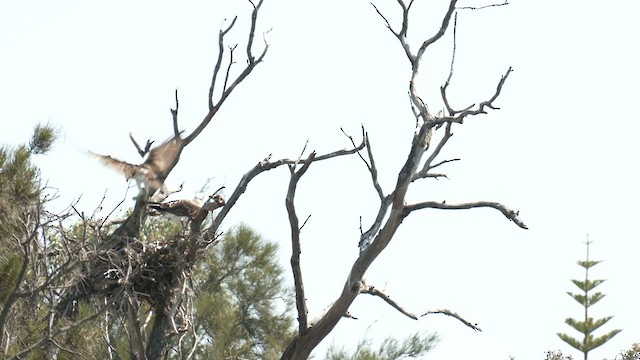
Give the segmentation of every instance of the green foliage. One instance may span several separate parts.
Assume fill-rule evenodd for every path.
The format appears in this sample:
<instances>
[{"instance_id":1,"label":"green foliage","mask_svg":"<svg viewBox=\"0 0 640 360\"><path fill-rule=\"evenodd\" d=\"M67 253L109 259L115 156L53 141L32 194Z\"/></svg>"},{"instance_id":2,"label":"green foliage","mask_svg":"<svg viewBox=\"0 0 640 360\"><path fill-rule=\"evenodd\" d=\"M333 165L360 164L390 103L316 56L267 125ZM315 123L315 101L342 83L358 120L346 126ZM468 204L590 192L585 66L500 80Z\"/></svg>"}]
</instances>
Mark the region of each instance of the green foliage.
<instances>
[{"instance_id":1,"label":"green foliage","mask_svg":"<svg viewBox=\"0 0 640 360\"><path fill-rule=\"evenodd\" d=\"M95 319L80 327L76 327L64 333L57 341L62 346L57 354L57 359L62 360L83 359L87 358L98 359L106 359L107 357L103 339L103 333L101 328L99 319ZM79 303L79 317L81 318L92 314L95 310L83 303ZM63 320L62 326L66 325L67 320Z\"/></svg>"},{"instance_id":2,"label":"green foliage","mask_svg":"<svg viewBox=\"0 0 640 360\"><path fill-rule=\"evenodd\" d=\"M52 146L59 134L59 130L53 127L51 124L47 123L48 124L39 124L35 126L34 132L29 142L29 151L34 154L43 154L51 150Z\"/></svg>"},{"instance_id":3,"label":"green foliage","mask_svg":"<svg viewBox=\"0 0 640 360\"><path fill-rule=\"evenodd\" d=\"M576 301L585 307L588 307L594 304L603 298L605 295L599 292L591 295L587 297L580 294L576 294L569 292L567 292L567 294L574 298Z\"/></svg>"},{"instance_id":4,"label":"green foliage","mask_svg":"<svg viewBox=\"0 0 640 360\"><path fill-rule=\"evenodd\" d=\"M575 279L571 281L580 289L585 292L587 292L591 290L605 281L606 280L596 280L592 281L588 279L584 279L586 280L584 281L575 280Z\"/></svg>"},{"instance_id":5,"label":"green foliage","mask_svg":"<svg viewBox=\"0 0 640 360\"><path fill-rule=\"evenodd\" d=\"M412 357L414 358L423 355L433 349L438 339L435 334L421 333L416 333L401 341L392 337L388 337L382 342L377 350L373 349L372 345L370 340L365 338L360 341L353 353L349 353L344 347L338 348L332 345L328 350L325 357L328 360L389 360L402 359Z\"/></svg>"},{"instance_id":6,"label":"green foliage","mask_svg":"<svg viewBox=\"0 0 640 360\"><path fill-rule=\"evenodd\" d=\"M31 164L31 154L24 145L14 149L3 145L0 149L0 194L3 194L0 198L0 240L4 246L9 246L15 249L15 239L12 239L13 235L20 237L24 234L24 229L20 225L20 220L29 206L39 198L39 187L36 167Z\"/></svg>"},{"instance_id":7,"label":"green foliage","mask_svg":"<svg viewBox=\"0 0 640 360\"><path fill-rule=\"evenodd\" d=\"M545 354L545 360L573 360L573 357L570 355L565 355L560 351L558 349L557 353L556 351L547 351Z\"/></svg>"},{"instance_id":8,"label":"green foliage","mask_svg":"<svg viewBox=\"0 0 640 360\"><path fill-rule=\"evenodd\" d=\"M11 291L14 289L22 263L22 258L16 254L6 254L0 261L0 303L4 304L8 297Z\"/></svg>"},{"instance_id":9,"label":"green foliage","mask_svg":"<svg viewBox=\"0 0 640 360\"><path fill-rule=\"evenodd\" d=\"M588 316L588 311L591 305L595 304L605 296L599 292L590 295L589 292L606 280L589 280L589 269L601 261L593 261L589 260L589 248L590 242L587 240L587 259L584 261L578 261L577 264L585 269L585 281L571 280L584 294L576 294L569 292L567 293L584 307L584 320L580 321L572 318L567 318L564 322L579 332L583 334L582 341L563 333L557 334L562 340L584 354L584 359L587 360L590 351L602 345L618 334L622 330L613 330L608 333L598 337L594 337L592 333L610 320L613 316L610 316L595 320Z\"/></svg>"},{"instance_id":10,"label":"green foliage","mask_svg":"<svg viewBox=\"0 0 640 360\"><path fill-rule=\"evenodd\" d=\"M36 321L41 316L46 318L40 303L41 298L34 296L28 299L16 297L13 289L24 290L26 278L37 278L34 269L37 264L32 257L38 246L35 235L43 220L42 207L46 200L42 194L38 168L32 162L32 155L46 153L51 147L56 137L56 133L50 125L38 125L35 129L29 145L21 145L14 147L0 144L0 208L0 310L0 346L10 354L20 350L20 344L26 344L31 338L41 335L44 327Z\"/></svg>"},{"instance_id":11,"label":"green foliage","mask_svg":"<svg viewBox=\"0 0 640 360\"><path fill-rule=\"evenodd\" d=\"M630 349L620 352L613 360L640 360L640 344L634 343ZM546 355L545 360L571 360L574 358L570 355L564 355L560 350L556 351L548 351L544 354ZM512 356L510 360L515 360Z\"/></svg>"},{"instance_id":12,"label":"green foliage","mask_svg":"<svg viewBox=\"0 0 640 360\"><path fill-rule=\"evenodd\" d=\"M277 261L277 244L266 241L245 225L240 225L228 233L222 241L209 251L194 277L199 292L195 300L197 333L202 340L196 345L196 356L205 358L277 359L292 336L292 318L286 314L291 308L292 291L284 286L283 271ZM193 341L184 343L189 347L193 346Z\"/></svg>"},{"instance_id":13,"label":"green foliage","mask_svg":"<svg viewBox=\"0 0 640 360\"><path fill-rule=\"evenodd\" d=\"M21 145L14 148L6 145L0 145L0 194L3 194L0 198L0 246L13 246L12 235L24 235L24 230L20 220L33 205L40 200L40 187L38 169L31 162L33 154L44 154L50 149L56 137L56 132L51 125L39 125L35 129L31 141L34 146Z\"/></svg>"},{"instance_id":14,"label":"green foliage","mask_svg":"<svg viewBox=\"0 0 640 360\"><path fill-rule=\"evenodd\" d=\"M195 335L190 330L184 338L176 337L173 350L168 357L174 359L182 359L194 348L193 359L278 359L292 336L292 319L288 314L291 309L292 292L284 285L283 270L277 262L277 244L266 241L247 226L241 225L231 230L219 243L210 247L193 272L191 285L195 293L193 308ZM121 358L129 359L129 345L124 320L111 316L106 327L104 322L93 322L57 341L65 347L90 358L109 358L106 343L103 339L107 328L114 349ZM181 230L180 226L164 219L154 217L149 219L142 232L145 243L150 243L159 239L176 236ZM79 237L84 230L79 223L68 234ZM144 303L140 308L141 318L145 318L150 310ZM62 351L58 354L64 358L73 358L70 352ZM153 317L145 329L141 329L143 334L153 326ZM82 341L83 334L91 334L91 341Z\"/></svg>"},{"instance_id":15,"label":"green foliage","mask_svg":"<svg viewBox=\"0 0 640 360\"><path fill-rule=\"evenodd\" d=\"M640 360L640 344L638 343L634 343L631 347L631 348L625 351L623 351L617 356L616 356L615 360Z\"/></svg>"}]
</instances>

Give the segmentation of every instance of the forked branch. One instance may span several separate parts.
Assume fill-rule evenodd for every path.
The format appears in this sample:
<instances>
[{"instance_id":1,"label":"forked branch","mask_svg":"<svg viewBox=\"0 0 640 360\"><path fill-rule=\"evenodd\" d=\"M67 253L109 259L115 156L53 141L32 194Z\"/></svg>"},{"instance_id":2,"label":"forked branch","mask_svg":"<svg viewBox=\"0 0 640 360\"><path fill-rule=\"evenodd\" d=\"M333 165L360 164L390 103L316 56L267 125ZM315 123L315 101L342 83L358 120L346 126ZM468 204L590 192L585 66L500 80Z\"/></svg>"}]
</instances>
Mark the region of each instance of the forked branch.
<instances>
[{"instance_id":1,"label":"forked branch","mask_svg":"<svg viewBox=\"0 0 640 360\"><path fill-rule=\"evenodd\" d=\"M215 218L207 232L209 236L214 235L223 220L242 194L246 191L247 186L252 179L263 172L271 170L283 165L305 165L310 162L314 162L331 159L336 157L354 154L363 149L366 144L364 138L360 144L350 149L344 149L335 151L321 155L316 155L311 159L293 159L285 158L275 161L271 161L271 155L259 162L251 169L243 175L235 189L226 201L226 205L221 210Z\"/></svg>"},{"instance_id":2,"label":"forked branch","mask_svg":"<svg viewBox=\"0 0 640 360\"><path fill-rule=\"evenodd\" d=\"M185 137L184 142L184 147L191 142L203 131L228 97L233 91L255 68L258 64L262 62L269 48L268 42L264 38L264 49L257 55L253 53L253 46L259 11L264 0L260 0L256 5L253 1L249 1L253 7L250 29L247 39L247 63L244 69L237 75L233 81L229 82L231 68L234 62L233 58L231 58L224 77L222 81L222 88L217 101L214 100L215 90L219 84L219 75L223 60L225 41L225 37L232 29L236 23L237 17L235 17L227 27L220 30L218 38L218 56L215 64L209 91L209 97L208 101L209 107L209 111L205 116L201 122L192 133ZM235 49L235 46L230 48Z\"/></svg>"},{"instance_id":3,"label":"forked branch","mask_svg":"<svg viewBox=\"0 0 640 360\"><path fill-rule=\"evenodd\" d=\"M384 199L384 194L382 189L378 181L378 172L372 151L371 144L369 140L368 134L362 126L362 134L367 152L368 160L364 158L360 152L358 152L359 158L363 161L367 168L371 176L373 186L377 193L381 201ZM349 135L341 128L341 130L345 136L349 139L353 146L356 147L353 137Z\"/></svg>"},{"instance_id":4,"label":"forked branch","mask_svg":"<svg viewBox=\"0 0 640 360\"><path fill-rule=\"evenodd\" d=\"M448 141L453 135L451 131L452 123L447 123L445 127L445 132L444 134L425 162L421 170L414 175L412 181L419 179L424 178L429 176L429 171L436 167L441 165L447 162L446 160L432 165L433 162L437 157ZM453 159L449 161L457 161L460 159Z\"/></svg>"},{"instance_id":5,"label":"forked branch","mask_svg":"<svg viewBox=\"0 0 640 360\"><path fill-rule=\"evenodd\" d=\"M209 100L209 110L211 111L214 107L213 99L215 88L217 81L218 75L220 71L224 54L224 38L227 33L232 29L235 24L237 20L237 16L235 16L227 28L220 29L218 39L218 55L216 63L214 67L211 84L210 83L208 102ZM230 61L230 68L232 61ZM229 71L227 70L227 76Z\"/></svg>"},{"instance_id":6,"label":"forked branch","mask_svg":"<svg viewBox=\"0 0 640 360\"><path fill-rule=\"evenodd\" d=\"M426 311L420 315L410 312L400 305L399 303L392 299L389 295L373 286L364 285L364 287L361 291L361 293L379 297L395 309L404 315L414 320L417 320L424 316L431 314L442 314L453 317L472 329L476 331L481 331L477 324L473 324L466 320L462 317L456 313L446 309L442 309L433 311Z\"/></svg>"},{"instance_id":7,"label":"forked branch","mask_svg":"<svg viewBox=\"0 0 640 360\"><path fill-rule=\"evenodd\" d=\"M142 157L146 156L149 152L152 145L154 141L148 140L147 141L145 146L143 150L134 138L132 133L129 133L129 137L140 156Z\"/></svg>"},{"instance_id":8,"label":"forked branch","mask_svg":"<svg viewBox=\"0 0 640 360\"><path fill-rule=\"evenodd\" d=\"M457 111L448 106L448 109L451 115L437 118L432 123L436 125L452 122L453 123L458 123L462 124L466 117L481 114L487 114L486 108L498 110L500 107L496 107L493 103L499 96L506 81L509 75L513 71L512 67L509 67L506 73L501 78L492 97L488 100L482 102L473 110L474 103L463 110ZM441 95L446 104L449 104L446 93L446 86L441 87Z\"/></svg>"}]
</instances>

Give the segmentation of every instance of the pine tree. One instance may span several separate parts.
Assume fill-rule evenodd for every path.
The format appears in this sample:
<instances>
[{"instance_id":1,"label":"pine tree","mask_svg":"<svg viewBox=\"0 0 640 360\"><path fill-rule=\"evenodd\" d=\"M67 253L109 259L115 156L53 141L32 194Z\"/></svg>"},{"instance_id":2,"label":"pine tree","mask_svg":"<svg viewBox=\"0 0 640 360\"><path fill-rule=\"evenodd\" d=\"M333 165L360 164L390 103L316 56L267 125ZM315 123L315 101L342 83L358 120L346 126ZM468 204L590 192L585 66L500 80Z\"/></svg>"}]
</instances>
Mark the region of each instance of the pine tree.
<instances>
[{"instance_id":1,"label":"pine tree","mask_svg":"<svg viewBox=\"0 0 640 360\"><path fill-rule=\"evenodd\" d=\"M231 229L218 244L208 251L193 277L198 294L194 302L195 309L194 324L198 339L193 353L198 358L264 360L279 359L282 352L293 335L292 330L293 319L290 314L292 307L292 290L286 285L284 268L278 263L278 244L265 239L247 225L241 224ZM194 338L183 341L183 353L188 353L193 346Z\"/></svg>"},{"instance_id":2,"label":"pine tree","mask_svg":"<svg viewBox=\"0 0 640 360\"><path fill-rule=\"evenodd\" d=\"M597 261L589 260L589 245L592 243L587 239L586 245L587 249L586 260L577 262L577 264L585 269L585 280L581 281L573 279L572 282L583 292L575 294L571 292L566 292L584 307L584 321L579 321L572 318L567 318L564 322L583 334L584 338L580 341L564 333L558 333L558 335L563 341L582 352L585 360L588 360L588 353L592 350L602 345L618 334L622 330L613 330L606 334L595 338L591 333L609 321L613 317L610 316L595 320L588 313L589 308L605 296L602 292L588 293L606 280L589 280L589 269L602 261Z\"/></svg>"},{"instance_id":3,"label":"pine tree","mask_svg":"<svg viewBox=\"0 0 640 360\"><path fill-rule=\"evenodd\" d=\"M59 131L50 124L37 124L28 143L24 143L17 146L0 145L0 323L0 358L4 358L7 353L11 353L34 333L34 319L43 314L36 315L39 308L26 300L27 296L19 296L20 292L24 293L28 277L30 281L39 279L41 267L37 269L38 263L32 259L37 259L38 239L37 235L42 232L42 224L47 222L47 215L41 210L49 198L43 188L38 167L33 163L34 155L45 154L51 150ZM31 301L36 297L30 297Z\"/></svg>"}]
</instances>

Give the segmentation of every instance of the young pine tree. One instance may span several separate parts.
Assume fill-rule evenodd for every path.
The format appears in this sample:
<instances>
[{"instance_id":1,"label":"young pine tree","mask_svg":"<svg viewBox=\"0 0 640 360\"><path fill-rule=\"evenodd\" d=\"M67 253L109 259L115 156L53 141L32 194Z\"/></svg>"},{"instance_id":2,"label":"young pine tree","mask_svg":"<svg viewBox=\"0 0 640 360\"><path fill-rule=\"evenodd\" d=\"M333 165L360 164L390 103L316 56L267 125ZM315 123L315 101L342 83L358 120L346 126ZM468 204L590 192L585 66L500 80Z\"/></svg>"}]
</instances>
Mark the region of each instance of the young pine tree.
<instances>
[{"instance_id":1,"label":"young pine tree","mask_svg":"<svg viewBox=\"0 0 640 360\"><path fill-rule=\"evenodd\" d=\"M587 255L585 261L578 261L577 264L585 269L585 280L581 281L573 279L572 281L582 292L575 294L569 291L568 294L584 307L584 321L579 321L572 318L567 318L564 322L583 334L583 338L581 341L563 333L558 333L558 336L565 342L580 351L584 354L584 360L588 360L588 353L592 350L600 346L608 341L622 330L613 330L606 334L595 338L591 333L609 321L613 317L610 316L596 320L589 316L589 308L603 298L605 295L600 292L590 293L594 288L606 280L589 280L589 269L602 261L597 261L589 260L589 246L591 242L587 238Z\"/></svg>"}]
</instances>

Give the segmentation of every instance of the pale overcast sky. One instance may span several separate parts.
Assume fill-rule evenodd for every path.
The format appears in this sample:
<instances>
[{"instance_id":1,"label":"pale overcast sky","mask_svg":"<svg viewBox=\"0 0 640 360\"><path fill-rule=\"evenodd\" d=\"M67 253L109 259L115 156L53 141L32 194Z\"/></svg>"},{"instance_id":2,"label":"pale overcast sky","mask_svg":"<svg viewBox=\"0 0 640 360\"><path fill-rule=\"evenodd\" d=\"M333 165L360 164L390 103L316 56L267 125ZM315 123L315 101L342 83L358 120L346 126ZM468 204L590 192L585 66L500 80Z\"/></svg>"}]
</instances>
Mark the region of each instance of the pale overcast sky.
<instances>
[{"instance_id":1,"label":"pale overcast sky","mask_svg":"<svg viewBox=\"0 0 640 360\"><path fill-rule=\"evenodd\" d=\"M570 279L584 276L575 262L584 258L586 234L593 241L591 257L605 261L592 270L593 279L609 279L597 289L608 295L591 309L594 317L615 316L595 334L623 328L613 340L593 352L593 359L610 358L640 339L640 309L637 305L640 249L638 227L638 120L634 110L639 79L637 45L639 4L634 1L513 1L507 6L459 13L456 66L450 93L456 108L489 98L509 65L514 68L496 104L502 108L459 125L443 156L463 159L444 168L450 179L416 184L408 201L433 200L452 202L483 200L498 201L519 211L530 230L521 230L498 212L484 209L452 212L430 210L412 214L402 225L393 242L371 268L366 281L387 291L398 301L414 312L450 308L484 329L479 334L451 319L435 315L413 322L377 299L362 294L349 311L360 320L344 319L315 355L321 359L329 343L353 347L365 333L377 342L389 335L402 337L419 330L437 332L442 340L426 358L433 359L526 360L543 359L545 350L556 349L578 356L554 334L573 331L564 322L565 317L580 317L583 309L565 293L576 290ZM217 34L224 18L240 17L228 40L239 43L236 69L242 66L250 5L242 1L110 1L15 1L0 3L0 106L2 110L0 143L16 144L26 141L35 123L49 121L62 129L62 138L53 153L38 160L44 178L61 193L60 207L81 195L80 209L92 212L107 189L107 205L121 201L127 187L122 177L85 156L87 150L137 161L127 133L132 132L140 141L170 137L174 89L180 89L180 126L190 132L206 113L208 86L217 51ZM186 150L167 182L175 186L184 181L188 197L210 177L214 188L225 184L230 192L244 172L272 152L274 158L297 156L308 138L309 148L324 153L349 146L339 127L358 137L361 123L369 131L384 190L389 193L408 152L414 125L407 96L410 68L403 51L367 1L264 0L258 32L274 29L266 36L271 46L265 60L235 91L207 129ZM364 164L356 157L314 164L299 185L297 204L300 218L313 214L302 233L303 269L311 319L316 316L338 295L357 252L359 216L368 225L376 209L377 198ZM289 172L283 168L256 177L227 219L225 228L243 221L282 246L282 265L287 267L290 247L284 200ZM424 98L435 109L442 107L438 91L447 76L452 44L451 31L425 55L419 84ZM437 29L448 2L416 0L409 32L414 47ZM399 24L399 8L394 0L374 1L394 25ZM468 0L459 5L482 5Z\"/></svg>"}]
</instances>

